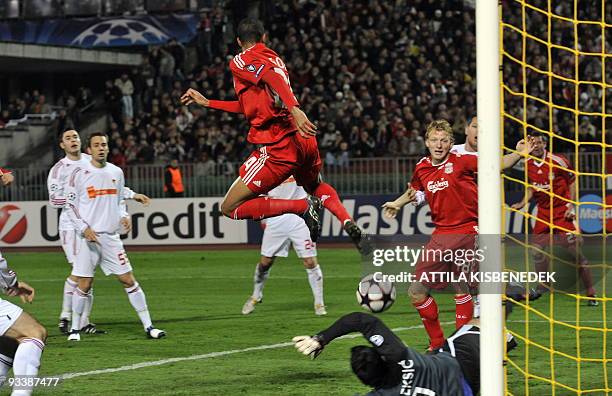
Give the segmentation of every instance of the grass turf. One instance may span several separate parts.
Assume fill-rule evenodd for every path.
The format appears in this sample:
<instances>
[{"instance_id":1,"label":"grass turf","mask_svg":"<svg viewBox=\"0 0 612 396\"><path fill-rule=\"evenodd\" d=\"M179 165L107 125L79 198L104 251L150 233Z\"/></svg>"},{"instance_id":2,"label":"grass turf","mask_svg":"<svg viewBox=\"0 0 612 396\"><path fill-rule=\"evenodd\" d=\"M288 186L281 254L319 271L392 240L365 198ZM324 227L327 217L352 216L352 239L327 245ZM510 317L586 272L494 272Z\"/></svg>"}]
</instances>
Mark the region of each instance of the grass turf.
<instances>
[{"instance_id":1,"label":"grass turf","mask_svg":"<svg viewBox=\"0 0 612 396\"><path fill-rule=\"evenodd\" d=\"M148 340L120 285L115 279L98 274L95 284L95 299L92 319L99 327L109 331L107 335L84 335L81 343L68 343L57 329L63 281L68 273L68 266L60 253L5 253L11 267L37 290L36 302L25 308L47 327L50 334L44 355L40 375L45 376L92 371L172 358L178 358L289 342L293 336L313 333L326 327L343 314L359 309L353 293L361 273L357 252L345 249L321 249L319 257L325 278L325 297L329 312L325 318L313 315L312 297L305 273L297 258L279 259L273 268L264 293L264 302L249 316L241 316L240 309L252 290L252 274L259 252L250 250L130 253L136 276L145 292L154 323L169 334L165 340ZM110 373L86 375L65 380L58 388L41 390L44 394L105 395L113 394L148 395L207 395L230 394L269 395L351 395L368 392L350 372L348 359L350 346L366 343L362 338L339 340L328 346L317 360L311 361L298 354L289 346L241 352ZM527 348L523 340L518 349L511 354L512 363L507 366L509 390L513 395L553 395L552 386L545 381L521 374L517 367L544 378L554 378L565 385L592 389L605 388L604 362L582 362L579 381L577 363L569 357L551 353L534 345ZM553 342L555 351L578 357L577 343L581 357L604 358L606 332L585 329L577 335L575 329L559 324L553 324L536 314L517 309L510 319L509 329L546 348ZM581 325L603 329L604 307L577 307L574 299L557 295L551 305L548 295L533 303L533 307L547 314L551 308L556 319L574 324L578 312ZM427 339L414 310L403 294L391 309L379 316L392 328L408 328L397 333L406 343L420 351L427 347ZM454 329L454 304L451 295L439 295L437 299L446 335ZM556 395L576 394L557 385L554 391ZM607 319L612 315L609 302L606 306ZM607 372L612 372L609 362Z\"/></svg>"}]
</instances>

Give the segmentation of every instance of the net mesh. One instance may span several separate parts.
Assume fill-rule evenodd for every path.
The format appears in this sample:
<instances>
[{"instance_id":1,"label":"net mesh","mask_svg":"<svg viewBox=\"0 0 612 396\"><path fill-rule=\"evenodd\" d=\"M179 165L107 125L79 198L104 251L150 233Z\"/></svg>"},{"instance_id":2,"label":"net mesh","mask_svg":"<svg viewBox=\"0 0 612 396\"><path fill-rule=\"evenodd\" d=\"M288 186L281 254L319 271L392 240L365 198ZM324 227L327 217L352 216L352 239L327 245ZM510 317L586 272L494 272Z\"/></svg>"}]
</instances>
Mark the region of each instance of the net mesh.
<instances>
[{"instance_id":1,"label":"net mesh","mask_svg":"<svg viewBox=\"0 0 612 396\"><path fill-rule=\"evenodd\" d=\"M512 395L548 395L607 394L612 391L610 381L612 346L610 322L612 304L606 286L610 278L608 272L612 258L608 240L612 227L612 194L608 197L612 184L612 119L612 47L612 0L508 0L502 2L501 18L503 150L514 153L517 141L535 133L543 134L548 138L547 147L550 153L568 158L566 163L555 161L552 156L545 159L547 169L567 172L575 177L571 199L553 189L535 188L549 196L551 207L556 198L575 206L577 229L582 231L582 247L579 252L587 259L598 298L588 299L581 281L580 261L557 245L572 229L556 221L544 220L553 248L545 248L533 242L533 227L538 216L533 203L522 210L504 206L504 228L513 248L506 247L507 262L519 262L525 270L534 270L534 258L546 258L550 261L549 271L572 268L576 279L574 290L550 290L537 299L507 298L507 307L513 308L506 324L508 330L519 341L519 347L506 355L506 393ZM531 186L524 163L521 169L503 174L507 205L524 198ZM554 186L552 171L549 184ZM528 235L517 236L521 231Z\"/></svg>"}]
</instances>

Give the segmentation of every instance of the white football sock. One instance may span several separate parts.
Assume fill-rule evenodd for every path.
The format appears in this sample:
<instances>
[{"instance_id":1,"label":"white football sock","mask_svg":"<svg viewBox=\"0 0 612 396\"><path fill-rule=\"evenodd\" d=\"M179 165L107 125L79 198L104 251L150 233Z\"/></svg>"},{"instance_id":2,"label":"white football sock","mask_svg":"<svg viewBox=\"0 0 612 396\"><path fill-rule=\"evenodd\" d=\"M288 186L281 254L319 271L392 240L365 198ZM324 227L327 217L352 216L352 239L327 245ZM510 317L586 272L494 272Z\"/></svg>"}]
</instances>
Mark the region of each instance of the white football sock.
<instances>
[{"instance_id":1,"label":"white football sock","mask_svg":"<svg viewBox=\"0 0 612 396\"><path fill-rule=\"evenodd\" d=\"M69 278L67 278L64 284L63 294L62 311L60 317L62 319L70 319L72 312L72 304L73 294L76 287L77 287L77 283L73 281Z\"/></svg>"},{"instance_id":2,"label":"white football sock","mask_svg":"<svg viewBox=\"0 0 612 396\"><path fill-rule=\"evenodd\" d=\"M266 281L269 277L270 270L270 266L267 267L265 271L261 271L261 265L257 264L255 271L254 278L254 287L252 296L257 299L259 299L262 297L265 284Z\"/></svg>"},{"instance_id":3,"label":"white football sock","mask_svg":"<svg viewBox=\"0 0 612 396\"><path fill-rule=\"evenodd\" d=\"M43 342L35 338L26 338L21 341L14 358L13 369L15 377L30 376L37 376L40 365L40 359L45 346ZM12 395L15 396L28 396L32 394L32 389L20 389L18 390L13 390Z\"/></svg>"},{"instance_id":4,"label":"white football sock","mask_svg":"<svg viewBox=\"0 0 612 396\"><path fill-rule=\"evenodd\" d=\"M480 306L479 295L475 295L474 297L473 295L473 318L479 318L480 316Z\"/></svg>"},{"instance_id":5,"label":"white football sock","mask_svg":"<svg viewBox=\"0 0 612 396\"><path fill-rule=\"evenodd\" d=\"M314 298L314 305L324 305L323 294L323 275L321 269L319 265L318 265L311 269L305 269L308 275L308 279L311 287Z\"/></svg>"},{"instance_id":6,"label":"white football sock","mask_svg":"<svg viewBox=\"0 0 612 396\"><path fill-rule=\"evenodd\" d=\"M85 305L86 305L89 298L89 293L85 293L77 287L73 294L72 311L72 315L71 330L80 330L79 326L81 322L81 318L85 309Z\"/></svg>"},{"instance_id":7,"label":"white football sock","mask_svg":"<svg viewBox=\"0 0 612 396\"><path fill-rule=\"evenodd\" d=\"M89 292L87 300L85 304L85 305L81 319L80 328L81 329L90 324L90 314L92 309L94 297L93 292L93 287Z\"/></svg>"},{"instance_id":8,"label":"white football sock","mask_svg":"<svg viewBox=\"0 0 612 396\"><path fill-rule=\"evenodd\" d=\"M143 325L145 330L153 325L152 323L148 309L145 295L142 289L137 282L130 288L125 288L128 298L131 304L136 311Z\"/></svg>"}]
</instances>

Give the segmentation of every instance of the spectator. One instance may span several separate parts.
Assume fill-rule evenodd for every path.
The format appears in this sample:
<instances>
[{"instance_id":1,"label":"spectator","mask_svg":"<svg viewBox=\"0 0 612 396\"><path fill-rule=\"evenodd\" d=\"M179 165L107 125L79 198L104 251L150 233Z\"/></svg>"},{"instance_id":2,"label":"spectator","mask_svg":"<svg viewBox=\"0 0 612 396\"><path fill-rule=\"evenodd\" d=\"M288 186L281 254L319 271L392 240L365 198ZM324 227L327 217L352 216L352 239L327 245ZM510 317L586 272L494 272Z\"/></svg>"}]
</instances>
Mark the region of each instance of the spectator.
<instances>
[{"instance_id":1,"label":"spectator","mask_svg":"<svg viewBox=\"0 0 612 396\"><path fill-rule=\"evenodd\" d=\"M212 176L216 174L216 163L209 156L207 152L202 152L195 166L194 172L196 176Z\"/></svg>"},{"instance_id":2,"label":"spectator","mask_svg":"<svg viewBox=\"0 0 612 396\"><path fill-rule=\"evenodd\" d=\"M128 119L132 119L134 115L133 110L133 100L132 96L134 93L134 86L132 82L129 78L127 73L123 73L120 78L116 79L115 84L119 89L121 93L121 102L123 114L124 118Z\"/></svg>"},{"instance_id":3,"label":"spectator","mask_svg":"<svg viewBox=\"0 0 612 396\"><path fill-rule=\"evenodd\" d=\"M112 121L116 123L123 123L122 116L122 93L120 89L114 84L112 80L107 80L105 87L104 98L107 109L110 114Z\"/></svg>"},{"instance_id":4,"label":"spectator","mask_svg":"<svg viewBox=\"0 0 612 396\"><path fill-rule=\"evenodd\" d=\"M167 167L166 167L164 179L164 191L167 197L175 198L184 196L184 190L182 174L180 169L178 165L178 159L172 159Z\"/></svg>"}]
</instances>

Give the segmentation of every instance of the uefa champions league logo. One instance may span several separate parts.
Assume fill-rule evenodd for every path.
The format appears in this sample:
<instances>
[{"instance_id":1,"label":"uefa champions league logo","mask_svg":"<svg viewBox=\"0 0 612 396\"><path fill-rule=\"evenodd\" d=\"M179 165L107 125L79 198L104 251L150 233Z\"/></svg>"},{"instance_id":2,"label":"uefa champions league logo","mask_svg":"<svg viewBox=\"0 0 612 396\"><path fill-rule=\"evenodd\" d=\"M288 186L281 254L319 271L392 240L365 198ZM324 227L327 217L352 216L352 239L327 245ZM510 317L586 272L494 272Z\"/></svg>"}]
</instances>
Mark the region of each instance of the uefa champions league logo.
<instances>
[{"instance_id":1,"label":"uefa champions league logo","mask_svg":"<svg viewBox=\"0 0 612 396\"><path fill-rule=\"evenodd\" d=\"M141 20L120 18L116 19L107 20L94 24L78 35L71 43L71 45L87 45L91 46L116 45L126 45L147 44L166 41L169 36L154 26Z\"/></svg>"}]
</instances>

